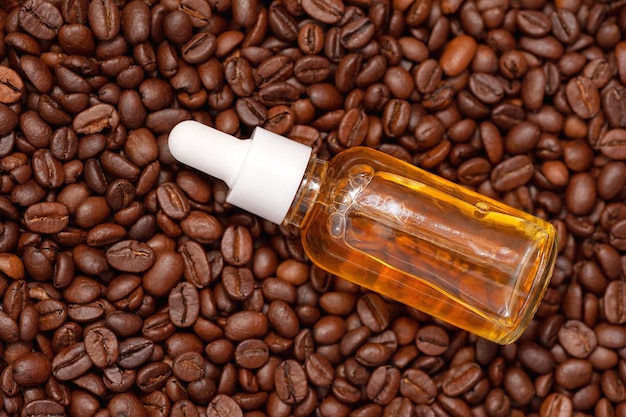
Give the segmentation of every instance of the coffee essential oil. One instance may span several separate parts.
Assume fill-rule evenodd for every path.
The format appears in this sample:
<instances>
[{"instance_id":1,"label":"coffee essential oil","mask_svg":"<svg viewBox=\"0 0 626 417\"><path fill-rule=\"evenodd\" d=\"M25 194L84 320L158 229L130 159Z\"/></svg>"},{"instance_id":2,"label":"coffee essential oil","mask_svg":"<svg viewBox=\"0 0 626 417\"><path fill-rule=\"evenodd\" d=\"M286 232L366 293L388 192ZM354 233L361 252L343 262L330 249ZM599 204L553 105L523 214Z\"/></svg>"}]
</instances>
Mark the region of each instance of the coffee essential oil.
<instances>
[{"instance_id":1,"label":"coffee essential oil","mask_svg":"<svg viewBox=\"0 0 626 417\"><path fill-rule=\"evenodd\" d=\"M501 344L513 343L525 330L537 309L549 282L558 255L555 228L548 222L489 198L371 148L357 147L343 151L329 161L318 159L309 147L257 127L249 140L241 140L194 121L184 121L170 132L169 147L173 156L181 162L221 179L231 188L226 201L273 222L300 227L303 249L311 261L331 273L485 338Z\"/></svg>"}]
</instances>

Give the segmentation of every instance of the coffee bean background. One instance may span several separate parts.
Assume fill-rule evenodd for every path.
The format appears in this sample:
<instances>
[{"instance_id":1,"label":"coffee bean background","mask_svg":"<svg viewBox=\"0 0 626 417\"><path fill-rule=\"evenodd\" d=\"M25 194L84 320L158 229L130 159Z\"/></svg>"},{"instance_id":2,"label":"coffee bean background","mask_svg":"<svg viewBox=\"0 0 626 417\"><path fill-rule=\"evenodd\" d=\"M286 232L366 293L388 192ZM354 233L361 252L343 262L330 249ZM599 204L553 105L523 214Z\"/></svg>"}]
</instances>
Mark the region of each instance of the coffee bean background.
<instances>
[{"instance_id":1,"label":"coffee bean background","mask_svg":"<svg viewBox=\"0 0 626 417\"><path fill-rule=\"evenodd\" d=\"M406 417L626 416L626 40L626 8L623 1L555 0L133 0L3 0L0 17L0 416ZM167 134L178 121L194 119L245 138L257 124L313 147L323 159L358 144L373 147L552 222L559 233L559 255L554 276L532 324L517 343L501 347L321 271L307 260L295 229L269 223L225 204L226 186L177 163L167 150Z\"/></svg>"}]
</instances>

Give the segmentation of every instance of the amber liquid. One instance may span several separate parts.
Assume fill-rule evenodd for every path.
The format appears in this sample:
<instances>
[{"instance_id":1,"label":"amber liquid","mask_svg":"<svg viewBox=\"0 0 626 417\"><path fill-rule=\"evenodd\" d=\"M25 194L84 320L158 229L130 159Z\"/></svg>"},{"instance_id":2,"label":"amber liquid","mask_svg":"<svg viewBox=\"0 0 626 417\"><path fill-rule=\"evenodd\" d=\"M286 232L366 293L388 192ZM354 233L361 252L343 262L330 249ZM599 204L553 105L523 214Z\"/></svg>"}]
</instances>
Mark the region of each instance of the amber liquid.
<instances>
[{"instance_id":1,"label":"amber liquid","mask_svg":"<svg viewBox=\"0 0 626 417\"><path fill-rule=\"evenodd\" d=\"M511 343L521 334L534 314L548 282L556 254L554 234L549 224L449 183L442 183L447 187L456 187L453 193L449 188L441 189L436 182L429 184L395 173L377 170L368 164L357 164L326 184L302 226L303 244L310 258L324 269L464 329L499 343Z\"/></svg>"}]
</instances>

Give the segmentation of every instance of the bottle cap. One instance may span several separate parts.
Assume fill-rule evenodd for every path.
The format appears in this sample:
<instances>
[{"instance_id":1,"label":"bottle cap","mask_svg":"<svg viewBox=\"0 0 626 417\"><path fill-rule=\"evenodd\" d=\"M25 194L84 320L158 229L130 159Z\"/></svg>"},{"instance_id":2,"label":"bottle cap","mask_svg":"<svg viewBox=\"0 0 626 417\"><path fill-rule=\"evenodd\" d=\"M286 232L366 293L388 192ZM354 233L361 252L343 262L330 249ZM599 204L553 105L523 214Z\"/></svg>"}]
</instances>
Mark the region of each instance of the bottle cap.
<instances>
[{"instance_id":1,"label":"bottle cap","mask_svg":"<svg viewBox=\"0 0 626 417\"><path fill-rule=\"evenodd\" d=\"M275 223L280 224L284 219L294 199L313 151L310 147L258 127L254 130L250 139L242 140L195 121L183 121L174 127L169 135L168 146L171 153L177 160L183 163L224 181L231 188L225 201Z\"/></svg>"}]
</instances>

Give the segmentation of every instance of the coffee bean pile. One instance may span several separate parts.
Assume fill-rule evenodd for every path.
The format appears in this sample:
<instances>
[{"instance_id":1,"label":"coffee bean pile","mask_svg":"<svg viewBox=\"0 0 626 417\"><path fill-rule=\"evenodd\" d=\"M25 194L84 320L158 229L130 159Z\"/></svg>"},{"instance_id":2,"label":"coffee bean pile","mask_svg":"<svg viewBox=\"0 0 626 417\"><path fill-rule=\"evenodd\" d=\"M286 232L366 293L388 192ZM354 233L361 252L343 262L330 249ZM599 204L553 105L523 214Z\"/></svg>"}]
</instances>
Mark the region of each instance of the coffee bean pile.
<instances>
[{"instance_id":1,"label":"coffee bean pile","mask_svg":"<svg viewBox=\"0 0 626 417\"><path fill-rule=\"evenodd\" d=\"M557 0L178 0L4 0L0 24L0 416L41 417L203 416L214 417L419 417L626 416L626 46L626 8L623 1ZM258 125L311 146L324 160L352 145L373 147L552 222L558 230L559 254L556 271L534 321L518 342L501 347L321 271L307 260L296 229L269 223L225 204L226 185L175 162L167 148L168 133L177 122L194 119L245 138Z\"/></svg>"}]
</instances>

